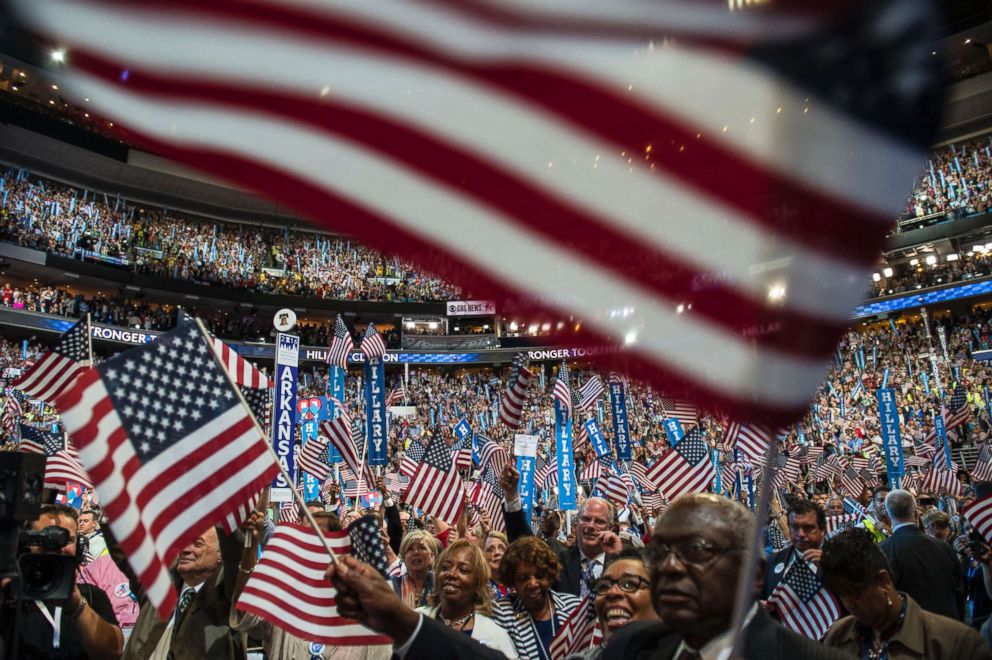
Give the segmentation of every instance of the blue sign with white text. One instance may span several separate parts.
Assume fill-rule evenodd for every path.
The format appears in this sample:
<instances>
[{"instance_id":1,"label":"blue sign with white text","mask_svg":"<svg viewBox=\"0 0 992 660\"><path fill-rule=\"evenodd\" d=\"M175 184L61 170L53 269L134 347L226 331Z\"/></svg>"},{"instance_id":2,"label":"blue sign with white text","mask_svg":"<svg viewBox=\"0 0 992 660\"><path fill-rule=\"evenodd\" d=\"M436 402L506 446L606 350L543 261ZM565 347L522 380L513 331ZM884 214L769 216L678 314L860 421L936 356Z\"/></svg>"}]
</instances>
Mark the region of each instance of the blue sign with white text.
<instances>
[{"instance_id":1,"label":"blue sign with white text","mask_svg":"<svg viewBox=\"0 0 992 660\"><path fill-rule=\"evenodd\" d=\"M631 448L624 382L617 379L611 379L608 385L617 456L621 460L631 460Z\"/></svg>"},{"instance_id":2,"label":"blue sign with white text","mask_svg":"<svg viewBox=\"0 0 992 660\"><path fill-rule=\"evenodd\" d=\"M879 418L887 471L890 488L895 489L899 488L899 480L905 473L904 459L899 424L899 414L894 389L890 388L881 388L876 392L879 406Z\"/></svg>"},{"instance_id":3,"label":"blue sign with white text","mask_svg":"<svg viewBox=\"0 0 992 660\"><path fill-rule=\"evenodd\" d=\"M557 469L558 473L559 505L559 510L576 510L577 503L576 482L575 484L572 427L572 418L562 409L559 401L555 399L555 423L556 445L558 461Z\"/></svg>"},{"instance_id":4,"label":"blue sign with white text","mask_svg":"<svg viewBox=\"0 0 992 660\"><path fill-rule=\"evenodd\" d=\"M387 432L385 379L384 374L384 363L380 360L376 360L370 363L366 363L364 367L365 376L366 414L366 439L369 465L384 465L388 464Z\"/></svg>"}]
</instances>

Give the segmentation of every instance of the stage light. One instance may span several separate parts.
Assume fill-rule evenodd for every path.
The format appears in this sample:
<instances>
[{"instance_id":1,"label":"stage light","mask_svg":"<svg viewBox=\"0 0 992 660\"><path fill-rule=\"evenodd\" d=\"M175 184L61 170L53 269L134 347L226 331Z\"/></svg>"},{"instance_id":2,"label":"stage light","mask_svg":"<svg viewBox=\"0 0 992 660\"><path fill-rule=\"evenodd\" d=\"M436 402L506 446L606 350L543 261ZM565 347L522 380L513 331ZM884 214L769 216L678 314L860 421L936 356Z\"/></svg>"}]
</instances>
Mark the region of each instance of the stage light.
<instances>
[{"instance_id":1,"label":"stage light","mask_svg":"<svg viewBox=\"0 0 992 660\"><path fill-rule=\"evenodd\" d=\"M956 253L951 253L947 255L946 256L946 260L949 262L956 261L960 258L958 254Z\"/></svg>"},{"instance_id":2,"label":"stage light","mask_svg":"<svg viewBox=\"0 0 992 660\"><path fill-rule=\"evenodd\" d=\"M882 272L884 276L884 277L889 278L893 276L893 269L890 267L885 267Z\"/></svg>"},{"instance_id":3,"label":"stage light","mask_svg":"<svg viewBox=\"0 0 992 660\"><path fill-rule=\"evenodd\" d=\"M872 274L872 277L873 281L878 282L882 279L881 274L876 272Z\"/></svg>"},{"instance_id":4,"label":"stage light","mask_svg":"<svg viewBox=\"0 0 992 660\"><path fill-rule=\"evenodd\" d=\"M66 52L64 48L59 48L54 50L50 54L50 58L55 62L60 63L64 63L66 58Z\"/></svg>"},{"instance_id":5,"label":"stage light","mask_svg":"<svg viewBox=\"0 0 992 660\"><path fill-rule=\"evenodd\" d=\"M936 264L937 262L937 257L934 255L928 255L925 260L926 264L932 266Z\"/></svg>"}]
</instances>

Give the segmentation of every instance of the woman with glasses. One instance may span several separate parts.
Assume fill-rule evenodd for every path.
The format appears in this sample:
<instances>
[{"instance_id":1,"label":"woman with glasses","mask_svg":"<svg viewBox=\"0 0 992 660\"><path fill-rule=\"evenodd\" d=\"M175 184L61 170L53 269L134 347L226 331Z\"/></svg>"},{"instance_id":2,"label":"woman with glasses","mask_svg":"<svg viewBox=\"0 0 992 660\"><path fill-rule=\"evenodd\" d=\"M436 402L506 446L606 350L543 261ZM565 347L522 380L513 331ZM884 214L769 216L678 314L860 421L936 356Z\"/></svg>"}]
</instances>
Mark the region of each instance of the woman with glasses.
<instances>
[{"instance_id":1,"label":"woman with glasses","mask_svg":"<svg viewBox=\"0 0 992 660\"><path fill-rule=\"evenodd\" d=\"M628 549L609 558L600 578L594 582L591 589L594 596L593 604L599 627L603 635L600 644L573 656L568 660L599 660L605 645L616 631L630 623L637 621L655 621L659 619L652 603L648 570L641 550Z\"/></svg>"},{"instance_id":2,"label":"woman with glasses","mask_svg":"<svg viewBox=\"0 0 992 660\"><path fill-rule=\"evenodd\" d=\"M463 633L484 645L499 651L512 660L517 657L513 643L505 630L495 623L488 615L491 611L491 598L489 586L490 572L489 564L479 547L466 539L460 539L452 543L439 555L435 564L435 586L428 599L429 606L418 608L421 613L456 631Z\"/></svg>"},{"instance_id":3,"label":"woman with glasses","mask_svg":"<svg viewBox=\"0 0 992 660\"><path fill-rule=\"evenodd\" d=\"M500 567L501 581L515 590L512 594L497 601L494 608L494 618L510 635L518 657L530 660L551 660L551 641L580 602L578 597L553 591L551 587L560 572L560 564L555 554L545 542L532 536L521 538L511 543L502 559Z\"/></svg>"}]
</instances>

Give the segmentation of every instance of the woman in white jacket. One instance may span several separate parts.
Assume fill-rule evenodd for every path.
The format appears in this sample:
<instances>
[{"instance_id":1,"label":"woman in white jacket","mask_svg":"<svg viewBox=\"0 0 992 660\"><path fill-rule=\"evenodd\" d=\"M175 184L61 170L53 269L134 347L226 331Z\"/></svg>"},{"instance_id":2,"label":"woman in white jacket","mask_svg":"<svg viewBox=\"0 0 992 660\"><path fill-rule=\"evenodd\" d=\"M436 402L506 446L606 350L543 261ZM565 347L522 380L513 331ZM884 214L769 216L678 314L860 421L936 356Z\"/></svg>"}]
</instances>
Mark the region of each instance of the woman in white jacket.
<instances>
[{"instance_id":1,"label":"woman in white jacket","mask_svg":"<svg viewBox=\"0 0 992 660\"><path fill-rule=\"evenodd\" d=\"M499 651L512 660L517 658L514 645L506 631L488 616L491 608L490 569L484 555L477 545L463 539L452 543L437 557L434 570L435 574L434 589L429 597L429 606L417 609L418 611L457 631L464 633L484 645Z\"/></svg>"}]
</instances>

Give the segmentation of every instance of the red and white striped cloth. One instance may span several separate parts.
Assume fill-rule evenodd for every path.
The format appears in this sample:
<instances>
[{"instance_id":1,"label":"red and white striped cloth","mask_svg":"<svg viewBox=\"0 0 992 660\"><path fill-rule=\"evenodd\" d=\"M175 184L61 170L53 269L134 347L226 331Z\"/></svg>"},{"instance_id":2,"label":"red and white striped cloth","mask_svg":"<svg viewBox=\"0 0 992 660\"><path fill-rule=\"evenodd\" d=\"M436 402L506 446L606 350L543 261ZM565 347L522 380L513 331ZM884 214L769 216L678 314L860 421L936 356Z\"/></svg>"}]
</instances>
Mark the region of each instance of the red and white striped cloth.
<instances>
[{"instance_id":1,"label":"red and white striped cloth","mask_svg":"<svg viewBox=\"0 0 992 660\"><path fill-rule=\"evenodd\" d=\"M356 621L342 617L338 613L335 600L336 591L323 576L330 561L327 551L312 528L294 524L283 523L278 525L252 572L236 605L236 609L254 614L296 637L310 641L339 646L361 646L393 643L389 638L373 632ZM351 541L347 531L323 533L335 555L341 556L351 553Z\"/></svg>"},{"instance_id":2,"label":"red and white striped cloth","mask_svg":"<svg viewBox=\"0 0 992 660\"><path fill-rule=\"evenodd\" d=\"M584 597L573 611L551 642L550 648L551 658L568 658L586 651L596 646L602 642L602 632L599 627L594 605L595 598L593 594L589 594Z\"/></svg>"},{"instance_id":3,"label":"red and white striped cloth","mask_svg":"<svg viewBox=\"0 0 992 660\"><path fill-rule=\"evenodd\" d=\"M88 314L62 335L53 348L47 352L30 368L21 376L11 383L12 388L20 391L29 398L36 399L51 403L61 393L70 387L77 376L86 368L93 364L90 330L90 318Z\"/></svg>"},{"instance_id":4,"label":"red and white striped cloth","mask_svg":"<svg viewBox=\"0 0 992 660\"><path fill-rule=\"evenodd\" d=\"M375 485L375 477L367 460L363 461L356 442L362 436L352 427L351 418L346 414L342 414L335 420L322 422L320 426L321 433L327 437L332 445L342 457L346 465L352 470L356 479L360 479L367 484Z\"/></svg>"},{"instance_id":5,"label":"red and white striped cloth","mask_svg":"<svg viewBox=\"0 0 992 660\"><path fill-rule=\"evenodd\" d=\"M71 51L63 77L66 97L104 120L131 143L271 197L335 230L346 230L376 249L395 254L530 318L576 318L561 329L579 348L608 344L621 350L589 356L665 387L673 396L692 397L746 416L787 422L802 414L858 301L866 278L924 157L935 118L940 77L933 66L903 54L906 48L928 49L912 26L938 21L926 3L911 3L891 29L848 29L845 34L876 34L870 41L839 37L833 22L843 7L846 22L883 20L890 15L839 2L796 9L796 3L772 3L765 12L730 11L719 2L621 0L547 3L425 2L314 3L153 1L139 3L14 0L23 27ZM829 38L837 58L859 62L871 53L892 63L884 75L921 84L900 85L824 67L812 52ZM857 105L869 84L878 102Z\"/></svg>"},{"instance_id":6,"label":"red and white striped cloth","mask_svg":"<svg viewBox=\"0 0 992 660\"><path fill-rule=\"evenodd\" d=\"M992 496L986 496L981 499L977 500L967 507L963 509L962 513L969 523L983 536L987 543L992 543Z\"/></svg>"},{"instance_id":7,"label":"red and white striped cloth","mask_svg":"<svg viewBox=\"0 0 992 660\"><path fill-rule=\"evenodd\" d=\"M532 375L527 363L525 355L521 353L515 356L506 392L504 393L500 404L499 418L511 431L519 428L524 406L527 398L527 391Z\"/></svg>"}]
</instances>

